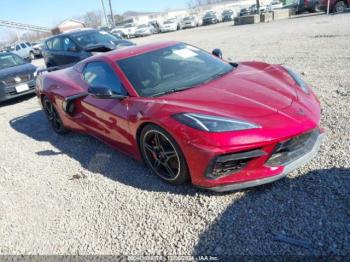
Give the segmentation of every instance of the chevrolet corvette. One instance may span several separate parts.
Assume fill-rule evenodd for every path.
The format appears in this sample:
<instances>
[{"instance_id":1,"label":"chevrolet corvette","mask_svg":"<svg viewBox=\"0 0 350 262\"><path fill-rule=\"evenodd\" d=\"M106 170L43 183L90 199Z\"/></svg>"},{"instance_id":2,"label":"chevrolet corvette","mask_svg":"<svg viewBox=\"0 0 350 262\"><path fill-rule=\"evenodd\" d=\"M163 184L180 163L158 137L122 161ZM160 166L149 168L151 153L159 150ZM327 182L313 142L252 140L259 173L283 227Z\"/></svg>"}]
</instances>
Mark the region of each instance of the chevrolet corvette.
<instances>
[{"instance_id":1,"label":"chevrolet corvette","mask_svg":"<svg viewBox=\"0 0 350 262\"><path fill-rule=\"evenodd\" d=\"M78 63L72 67L40 75L37 80L36 93L45 113L55 132L63 134L70 130L86 133L95 137L138 160L144 161L151 170L164 181L177 186L189 180L195 186L221 192L246 188L272 182L285 176L294 169L306 163L316 155L325 132L320 126L320 103L308 84L304 82L298 74L286 67L259 62L249 62L231 63L191 45L179 42L163 42L147 45L130 47L93 56Z\"/></svg>"}]
</instances>

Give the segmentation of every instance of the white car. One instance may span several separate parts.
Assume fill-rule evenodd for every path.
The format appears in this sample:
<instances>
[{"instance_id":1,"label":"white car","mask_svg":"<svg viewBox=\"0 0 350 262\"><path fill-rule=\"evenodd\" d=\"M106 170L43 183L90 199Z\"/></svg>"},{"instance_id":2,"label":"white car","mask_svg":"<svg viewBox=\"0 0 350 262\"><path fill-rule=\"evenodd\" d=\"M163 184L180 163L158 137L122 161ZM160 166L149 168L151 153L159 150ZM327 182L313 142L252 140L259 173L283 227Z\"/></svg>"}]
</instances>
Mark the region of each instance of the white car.
<instances>
[{"instance_id":1,"label":"white car","mask_svg":"<svg viewBox=\"0 0 350 262\"><path fill-rule=\"evenodd\" d=\"M278 9L283 7L283 3L279 1L273 1L267 6L266 10L270 12L271 12L275 9Z\"/></svg>"},{"instance_id":2,"label":"white car","mask_svg":"<svg viewBox=\"0 0 350 262\"><path fill-rule=\"evenodd\" d=\"M111 31L112 35L114 33L120 33L123 37L128 38L134 37L135 35L136 30L136 26L134 24L130 23L129 24L125 24L123 27L119 27L115 28Z\"/></svg>"},{"instance_id":3,"label":"white car","mask_svg":"<svg viewBox=\"0 0 350 262\"><path fill-rule=\"evenodd\" d=\"M139 25L136 29L135 33L135 37L139 37L151 35L155 33L156 31L156 29L150 24L143 24Z\"/></svg>"},{"instance_id":4,"label":"white car","mask_svg":"<svg viewBox=\"0 0 350 262\"><path fill-rule=\"evenodd\" d=\"M33 48L29 42L21 42L13 45L13 50L12 52L25 59L27 59L31 60L35 59L35 56Z\"/></svg>"},{"instance_id":5,"label":"white car","mask_svg":"<svg viewBox=\"0 0 350 262\"><path fill-rule=\"evenodd\" d=\"M193 28L199 26L199 22L197 18L193 16L187 16L189 17L185 17L182 21L182 28L184 29L189 28Z\"/></svg>"},{"instance_id":6,"label":"white car","mask_svg":"<svg viewBox=\"0 0 350 262\"><path fill-rule=\"evenodd\" d=\"M161 25L160 30L162 32L164 32L177 31L179 28L178 22L175 20L168 20L166 21Z\"/></svg>"}]
</instances>

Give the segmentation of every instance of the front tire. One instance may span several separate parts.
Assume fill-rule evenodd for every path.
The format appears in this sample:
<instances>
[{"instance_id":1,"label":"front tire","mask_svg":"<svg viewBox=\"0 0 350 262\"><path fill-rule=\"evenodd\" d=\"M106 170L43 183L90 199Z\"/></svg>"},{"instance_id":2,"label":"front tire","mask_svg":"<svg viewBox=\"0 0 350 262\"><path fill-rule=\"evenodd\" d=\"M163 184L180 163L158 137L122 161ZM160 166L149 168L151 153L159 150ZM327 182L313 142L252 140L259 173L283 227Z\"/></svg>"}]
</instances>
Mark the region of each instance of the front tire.
<instances>
[{"instance_id":1,"label":"front tire","mask_svg":"<svg viewBox=\"0 0 350 262\"><path fill-rule=\"evenodd\" d=\"M174 139L163 129L155 125L147 125L142 131L140 137L140 150L144 160L148 167L158 176L164 181L173 185L179 185L184 183L189 180L189 173L186 161L180 148Z\"/></svg>"},{"instance_id":2,"label":"front tire","mask_svg":"<svg viewBox=\"0 0 350 262\"><path fill-rule=\"evenodd\" d=\"M48 120L50 122L53 129L56 133L62 135L68 132L69 131L65 128L62 120L54 105L49 99L49 98L45 96L43 99L43 107Z\"/></svg>"},{"instance_id":3,"label":"front tire","mask_svg":"<svg viewBox=\"0 0 350 262\"><path fill-rule=\"evenodd\" d=\"M31 52L30 51L29 56L30 61L34 60L35 58L35 56L33 52Z\"/></svg>"},{"instance_id":4,"label":"front tire","mask_svg":"<svg viewBox=\"0 0 350 262\"><path fill-rule=\"evenodd\" d=\"M346 5L344 1L339 1L335 4L334 9L334 13L341 13L345 11L346 7Z\"/></svg>"}]
</instances>

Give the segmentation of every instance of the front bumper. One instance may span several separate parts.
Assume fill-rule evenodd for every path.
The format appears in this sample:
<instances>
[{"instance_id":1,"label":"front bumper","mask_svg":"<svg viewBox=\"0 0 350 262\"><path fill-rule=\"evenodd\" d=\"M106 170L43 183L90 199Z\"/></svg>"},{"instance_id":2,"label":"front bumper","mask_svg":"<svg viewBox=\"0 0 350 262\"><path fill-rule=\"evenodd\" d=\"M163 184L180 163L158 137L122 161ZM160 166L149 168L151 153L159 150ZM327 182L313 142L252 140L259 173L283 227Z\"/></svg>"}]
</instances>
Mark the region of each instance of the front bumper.
<instances>
[{"instance_id":1,"label":"front bumper","mask_svg":"<svg viewBox=\"0 0 350 262\"><path fill-rule=\"evenodd\" d=\"M177 31L177 29L173 28L161 28L161 32L163 33L166 32L170 32Z\"/></svg>"},{"instance_id":2,"label":"front bumper","mask_svg":"<svg viewBox=\"0 0 350 262\"><path fill-rule=\"evenodd\" d=\"M307 152L292 162L284 166L284 170L280 174L268 177L255 180L221 186L216 187L208 188L207 189L218 192L233 191L261 185L273 182L280 179L284 177L289 173L310 161L310 160L316 156L319 150L321 144L324 137L324 133L320 133L317 138L311 150Z\"/></svg>"},{"instance_id":3,"label":"front bumper","mask_svg":"<svg viewBox=\"0 0 350 262\"><path fill-rule=\"evenodd\" d=\"M209 25L217 23L218 22L214 19L209 19L211 20L203 20L203 25Z\"/></svg>"},{"instance_id":4,"label":"front bumper","mask_svg":"<svg viewBox=\"0 0 350 262\"><path fill-rule=\"evenodd\" d=\"M23 92L17 93L16 90L15 86L9 86L1 88L0 89L0 102L2 102L19 97L30 94L33 94L35 91L35 80L30 80L32 81L25 82L20 84L28 84L29 90L27 90Z\"/></svg>"},{"instance_id":5,"label":"front bumper","mask_svg":"<svg viewBox=\"0 0 350 262\"><path fill-rule=\"evenodd\" d=\"M42 51L39 49L33 49L33 52L35 56L41 56L42 55Z\"/></svg>"}]
</instances>

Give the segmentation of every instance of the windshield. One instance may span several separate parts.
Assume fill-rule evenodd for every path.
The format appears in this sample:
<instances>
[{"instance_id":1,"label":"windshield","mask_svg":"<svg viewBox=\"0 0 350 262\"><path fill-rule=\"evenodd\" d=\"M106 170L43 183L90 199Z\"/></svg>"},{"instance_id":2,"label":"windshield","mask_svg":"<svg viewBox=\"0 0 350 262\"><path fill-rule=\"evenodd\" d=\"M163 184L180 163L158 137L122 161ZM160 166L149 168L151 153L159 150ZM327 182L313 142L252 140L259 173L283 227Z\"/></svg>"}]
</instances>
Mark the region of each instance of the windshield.
<instances>
[{"instance_id":1,"label":"windshield","mask_svg":"<svg viewBox=\"0 0 350 262\"><path fill-rule=\"evenodd\" d=\"M18 56L14 54L8 53L10 54L0 54L0 69L3 69L16 66L19 65L25 64L26 63L23 59Z\"/></svg>"},{"instance_id":2,"label":"windshield","mask_svg":"<svg viewBox=\"0 0 350 262\"><path fill-rule=\"evenodd\" d=\"M148 26L144 24L142 25L140 25L136 28L140 29L143 28L147 28Z\"/></svg>"},{"instance_id":3,"label":"windshield","mask_svg":"<svg viewBox=\"0 0 350 262\"><path fill-rule=\"evenodd\" d=\"M172 21L165 21L164 24L173 24L175 22L171 20Z\"/></svg>"},{"instance_id":4,"label":"windshield","mask_svg":"<svg viewBox=\"0 0 350 262\"><path fill-rule=\"evenodd\" d=\"M123 27L125 28L129 28L133 27L133 24L127 24Z\"/></svg>"},{"instance_id":5,"label":"windshield","mask_svg":"<svg viewBox=\"0 0 350 262\"><path fill-rule=\"evenodd\" d=\"M186 21L194 19L193 17L186 17L182 20Z\"/></svg>"},{"instance_id":6,"label":"windshield","mask_svg":"<svg viewBox=\"0 0 350 262\"><path fill-rule=\"evenodd\" d=\"M223 14L232 14L234 12L231 10L227 10L223 11Z\"/></svg>"},{"instance_id":7,"label":"windshield","mask_svg":"<svg viewBox=\"0 0 350 262\"><path fill-rule=\"evenodd\" d=\"M234 69L231 65L197 48L184 44L177 44L172 46L164 48L133 57L118 61L118 64L140 96L145 96L145 97L161 95L165 93L190 88L204 83L219 77Z\"/></svg>"},{"instance_id":8,"label":"windshield","mask_svg":"<svg viewBox=\"0 0 350 262\"><path fill-rule=\"evenodd\" d=\"M213 16L216 14L213 12L207 12L205 15L205 17Z\"/></svg>"},{"instance_id":9,"label":"windshield","mask_svg":"<svg viewBox=\"0 0 350 262\"><path fill-rule=\"evenodd\" d=\"M83 47L87 47L92 45L109 43L113 44L113 41L118 41L118 38L104 31L92 31L88 32L77 34L72 35L72 37L77 43Z\"/></svg>"}]
</instances>

